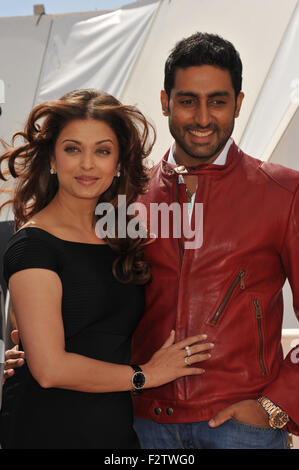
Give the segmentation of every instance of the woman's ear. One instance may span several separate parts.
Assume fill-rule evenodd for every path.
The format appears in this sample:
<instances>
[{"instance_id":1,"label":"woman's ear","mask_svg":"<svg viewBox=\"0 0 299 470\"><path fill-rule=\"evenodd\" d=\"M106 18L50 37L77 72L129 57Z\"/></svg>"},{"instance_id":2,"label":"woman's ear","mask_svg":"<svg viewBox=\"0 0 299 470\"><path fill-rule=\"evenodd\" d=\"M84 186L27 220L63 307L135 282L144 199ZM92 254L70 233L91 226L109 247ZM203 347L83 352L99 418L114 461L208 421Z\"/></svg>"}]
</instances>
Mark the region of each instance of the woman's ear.
<instances>
[{"instance_id":1,"label":"woman's ear","mask_svg":"<svg viewBox=\"0 0 299 470\"><path fill-rule=\"evenodd\" d=\"M120 164L119 162L116 168L115 176L118 177L120 177Z\"/></svg>"},{"instance_id":2,"label":"woman's ear","mask_svg":"<svg viewBox=\"0 0 299 470\"><path fill-rule=\"evenodd\" d=\"M56 174L56 160L53 154L50 158L50 173L52 174Z\"/></svg>"}]
</instances>

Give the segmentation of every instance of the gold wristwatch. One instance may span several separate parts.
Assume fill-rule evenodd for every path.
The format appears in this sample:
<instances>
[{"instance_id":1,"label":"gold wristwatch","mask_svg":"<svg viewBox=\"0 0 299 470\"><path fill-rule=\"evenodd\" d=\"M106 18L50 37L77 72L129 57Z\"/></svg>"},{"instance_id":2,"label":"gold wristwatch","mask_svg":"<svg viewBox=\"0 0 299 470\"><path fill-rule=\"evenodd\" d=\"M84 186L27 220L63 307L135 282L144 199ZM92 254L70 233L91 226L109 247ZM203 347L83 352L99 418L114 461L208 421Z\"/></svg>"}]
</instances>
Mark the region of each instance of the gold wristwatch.
<instances>
[{"instance_id":1,"label":"gold wristwatch","mask_svg":"<svg viewBox=\"0 0 299 470\"><path fill-rule=\"evenodd\" d=\"M269 424L272 428L276 429L280 429L284 427L287 423L289 421L289 417L286 412L285 412L266 397L263 396L258 399L258 401L268 414L269 418Z\"/></svg>"}]
</instances>

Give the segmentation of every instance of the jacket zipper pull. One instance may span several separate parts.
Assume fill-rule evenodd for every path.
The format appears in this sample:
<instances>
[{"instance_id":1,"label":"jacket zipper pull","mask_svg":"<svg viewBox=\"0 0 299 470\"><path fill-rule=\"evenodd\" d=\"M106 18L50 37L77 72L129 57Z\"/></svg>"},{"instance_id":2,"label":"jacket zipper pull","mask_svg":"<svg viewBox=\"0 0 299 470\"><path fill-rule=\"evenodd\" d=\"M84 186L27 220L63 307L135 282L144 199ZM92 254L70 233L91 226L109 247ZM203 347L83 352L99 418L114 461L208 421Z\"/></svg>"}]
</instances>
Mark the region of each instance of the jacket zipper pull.
<instances>
[{"instance_id":1,"label":"jacket zipper pull","mask_svg":"<svg viewBox=\"0 0 299 470\"><path fill-rule=\"evenodd\" d=\"M263 347L264 341L263 343L262 328L261 324L262 318L262 314L260 304L258 299L254 299L254 303L256 312L257 324L258 328L259 340L259 360L263 375L267 375L267 373L264 361L263 354Z\"/></svg>"},{"instance_id":2,"label":"jacket zipper pull","mask_svg":"<svg viewBox=\"0 0 299 470\"><path fill-rule=\"evenodd\" d=\"M245 289L245 279L244 281L245 274L245 270L241 270L243 271L240 271L239 275L240 281L240 289L243 290Z\"/></svg>"},{"instance_id":3,"label":"jacket zipper pull","mask_svg":"<svg viewBox=\"0 0 299 470\"><path fill-rule=\"evenodd\" d=\"M262 315L260 307L259 301L258 299L254 299L254 303L256 310L256 317L259 321L262 317Z\"/></svg>"},{"instance_id":4,"label":"jacket zipper pull","mask_svg":"<svg viewBox=\"0 0 299 470\"><path fill-rule=\"evenodd\" d=\"M229 301L232 294L238 285L239 282L240 284L240 289L244 290L245 288L245 284L244 279L246 271L242 269L239 273L235 278L233 282L229 288L223 301L219 307L216 313L212 319L211 322L212 324L216 324L224 309Z\"/></svg>"}]
</instances>

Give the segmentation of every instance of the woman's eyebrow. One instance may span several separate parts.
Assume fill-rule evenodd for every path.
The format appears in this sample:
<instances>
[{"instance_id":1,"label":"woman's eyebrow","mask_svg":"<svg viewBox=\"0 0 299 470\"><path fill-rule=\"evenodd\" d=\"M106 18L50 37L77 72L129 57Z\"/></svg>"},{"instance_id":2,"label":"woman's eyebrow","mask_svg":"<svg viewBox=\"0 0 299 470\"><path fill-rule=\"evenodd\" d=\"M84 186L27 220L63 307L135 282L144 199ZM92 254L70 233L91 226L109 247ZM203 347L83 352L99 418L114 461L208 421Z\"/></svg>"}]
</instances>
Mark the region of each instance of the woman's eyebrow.
<instances>
[{"instance_id":1,"label":"woman's eyebrow","mask_svg":"<svg viewBox=\"0 0 299 470\"><path fill-rule=\"evenodd\" d=\"M74 139L65 139L61 142L63 143L68 142L72 142L80 145L81 143L81 142ZM110 139L105 139L98 141L95 143L96 145L99 144L106 142L110 142L112 143L114 142Z\"/></svg>"},{"instance_id":2,"label":"woman's eyebrow","mask_svg":"<svg viewBox=\"0 0 299 470\"><path fill-rule=\"evenodd\" d=\"M63 143L68 142L72 142L78 144L80 144L80 142L76 140L72 139L65 139L61 142Z\"/></svg>"},{"instance_id":3,"label":"woman's eyebrow","mask_svg":"<svg viewBox=\"0 0 299 470\"><path fill-rule=\"evenodd\" d=\"M109 139L104 139L100 141L96 142L96 144L98 144L106 142L111 142L113 145L113 143L112 139L111 139L107 138Z\"/></svg>"}]
</instances>

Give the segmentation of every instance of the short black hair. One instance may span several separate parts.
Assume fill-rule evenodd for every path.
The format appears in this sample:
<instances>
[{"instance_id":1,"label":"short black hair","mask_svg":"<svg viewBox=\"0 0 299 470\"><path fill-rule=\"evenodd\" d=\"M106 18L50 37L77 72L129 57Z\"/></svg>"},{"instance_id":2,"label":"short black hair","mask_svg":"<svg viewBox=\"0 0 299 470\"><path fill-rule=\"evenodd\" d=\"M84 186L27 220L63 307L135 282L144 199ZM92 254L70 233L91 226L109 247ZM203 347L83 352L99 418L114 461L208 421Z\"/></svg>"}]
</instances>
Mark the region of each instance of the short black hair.
<instances>
[{"instance_id":1,"label":"short black hair","mask_svg":"<svg viewBox=\"0 0 299 470\"><path fill-rule=\"evenodd\" d=\"M192 66L211 65L216 66L223 69L227 69L230 73L233 87L235 92L235 96L238 96L242 86L242 64L239 53L235 48L232 43L215 34L198 32L188 37L183 39L177 43L166 60L164 72L164 88L169 98L175 81L175 73L177 68L187 68Z\"/></svg>"}]
</instances>

